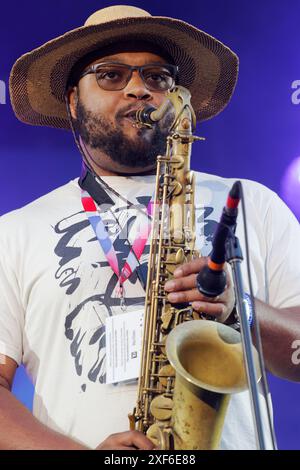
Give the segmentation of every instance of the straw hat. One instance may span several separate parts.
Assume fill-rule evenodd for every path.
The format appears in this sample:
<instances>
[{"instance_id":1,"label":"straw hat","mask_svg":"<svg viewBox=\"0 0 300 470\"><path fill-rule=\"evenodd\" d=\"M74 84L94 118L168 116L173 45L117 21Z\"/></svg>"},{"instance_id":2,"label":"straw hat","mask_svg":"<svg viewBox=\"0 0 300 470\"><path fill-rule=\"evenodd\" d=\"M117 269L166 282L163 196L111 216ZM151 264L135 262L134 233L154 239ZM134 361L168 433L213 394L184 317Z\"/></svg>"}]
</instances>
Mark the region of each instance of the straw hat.
<instances>
[{"instance_id":1,"label":"straw hat","mask_svg":"<svg viewBox=\"0 0 300 470\"><path fill-rule=\"evenodd\" d=\"M165 17L156 17L139 8L128 6L111 6L97 11L88 18L83 26L70 31L57 38L53 39L36 49L20 57L13 66L10 77L10 92L12 105L17 118L26 123L33 125L42 125L66 129L70 129L64 98L67 82L71 71L76 63L86 55L98 50L128 41L149 43L169 56L179 68L179 83L189 89L192 95L192 103L198 120L203 121L216 115L226 106L230 99L236 83L238 71L238 58L231 50L213 37L181 20Z\"/></svg>"}]
</instances>

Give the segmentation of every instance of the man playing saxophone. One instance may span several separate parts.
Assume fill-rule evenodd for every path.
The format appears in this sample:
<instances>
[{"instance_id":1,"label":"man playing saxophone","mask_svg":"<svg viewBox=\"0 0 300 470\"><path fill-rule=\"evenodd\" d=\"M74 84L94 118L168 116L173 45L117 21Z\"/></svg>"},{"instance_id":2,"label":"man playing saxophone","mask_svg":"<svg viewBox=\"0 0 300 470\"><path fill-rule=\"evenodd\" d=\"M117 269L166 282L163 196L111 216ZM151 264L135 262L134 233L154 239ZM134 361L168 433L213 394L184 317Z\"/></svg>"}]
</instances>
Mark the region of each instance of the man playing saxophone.
<instances>
[{"instance_id":1,"label":"man playing saxophone","mask_svg":"<svg viewBox=\"0 0 300 470\"><path fill-rule=\"evenodd\" d=\"M127 414L131 412L136 401L137 377L121 378L114 382L107 354L108 345L117 321L139 317L144 304L149 256L149 239L158 155L166 155L166 140L174 118L172 110L154 126L141 128L136 125L136 113L147 106L158 109L176 84L190 91L197 121L202 121L218 114L230 101L237 79L238 59L231 50L206 33L177 19L152 16L143 10L128 6L115 6L94 12L84 25L50 41L19 59L12 70L10 82L11 101L16 115L24 123L72 130L83 159L83 171L81 176L23 208L1 217L0 244L0 279L1 291L0 316L0 449L152 449L154 445L141 431L128 431ZM261 329L266 366L274 375L296 381L300 380L300 370L291 361L291 345L300 335L300 255L296 248L300 229L293 216L275 194L256 182L244 181L251 245L250 250L257 310ZM195 177L195 199L196 247L203 256L186 262L177 258L177 268L164 287L170 304L191 304L194 311L215 317L219 323L234 324L235 297L230 274L223 294L213 299L203 296L196 287L196 275L206 264L211 248L211 237L233 180L197 173ZM220 445L224 449L252 449L256 446L249 399L246 391L232 397L226 417ZM35 384L33 415L10 393L15 372L21 362L25 365ZM242 229L238 226L238 234L244 244Z\"/></svg>"}]
</instances>

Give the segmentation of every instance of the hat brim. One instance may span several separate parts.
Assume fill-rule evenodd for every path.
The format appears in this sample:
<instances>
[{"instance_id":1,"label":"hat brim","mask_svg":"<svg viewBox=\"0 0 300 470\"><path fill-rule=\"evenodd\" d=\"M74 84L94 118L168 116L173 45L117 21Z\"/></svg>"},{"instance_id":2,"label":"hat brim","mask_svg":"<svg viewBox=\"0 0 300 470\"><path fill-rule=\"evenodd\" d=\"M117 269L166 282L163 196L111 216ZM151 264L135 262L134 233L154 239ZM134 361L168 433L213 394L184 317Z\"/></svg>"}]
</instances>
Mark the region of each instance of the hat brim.
<instances>
[{"instance_id":1,"label":"hat brim","mask_svg":"<svg viewBox=\"0 0 300 470\"><path fill-rule=\"evenodd\" d=\"M65 129L70 129L64 98L68 79L73 66L83 57L96 50L125 40L144 41L160 47L170 55L179 69L179 84L189 89L192 96L192 104L198 121L203 121L211 118L221 112L230 100L236 84L238 72L238 58L229 48L208 34L182 21L170 18L150 16L120 19L101 24L80 27L50 41L38 48L20 57L13 66L10 77L10 90L11 102L15 113L20 121L33 125L42 125Z\"/></svg>"}]
</instances>

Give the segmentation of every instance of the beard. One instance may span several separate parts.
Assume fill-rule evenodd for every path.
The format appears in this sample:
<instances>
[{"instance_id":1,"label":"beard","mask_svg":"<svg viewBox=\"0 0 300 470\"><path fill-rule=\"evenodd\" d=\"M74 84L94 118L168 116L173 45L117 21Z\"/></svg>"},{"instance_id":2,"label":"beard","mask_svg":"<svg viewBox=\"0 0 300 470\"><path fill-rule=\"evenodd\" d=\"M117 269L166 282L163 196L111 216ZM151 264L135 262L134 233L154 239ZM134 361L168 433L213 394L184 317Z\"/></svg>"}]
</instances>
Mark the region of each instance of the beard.
<instances>
[{"instance_id":1,"label":"beard","mask_svg":"<svg viewBox=\"0 0 300 470\"><path fill-rule=\"evenodd\" d=\"M83 141L93 149L99 150L107 155L113 161L126 167L137 168L145 168L151 166L155 166L158 155L164 155L166 148L166 139L168 135L170 126L173 120L173 116L169 115L164 119L155 125L152 130L144 128L137 130L135 139L127 137L122 129L121 122L126 111L122 110L117 113L115 118L116 126L114 127L109 119L99 113L95 114L87 110L79 100L77 106L77 118L75 121L75 129L81 137Z\"/></svg>"}]
</instances>

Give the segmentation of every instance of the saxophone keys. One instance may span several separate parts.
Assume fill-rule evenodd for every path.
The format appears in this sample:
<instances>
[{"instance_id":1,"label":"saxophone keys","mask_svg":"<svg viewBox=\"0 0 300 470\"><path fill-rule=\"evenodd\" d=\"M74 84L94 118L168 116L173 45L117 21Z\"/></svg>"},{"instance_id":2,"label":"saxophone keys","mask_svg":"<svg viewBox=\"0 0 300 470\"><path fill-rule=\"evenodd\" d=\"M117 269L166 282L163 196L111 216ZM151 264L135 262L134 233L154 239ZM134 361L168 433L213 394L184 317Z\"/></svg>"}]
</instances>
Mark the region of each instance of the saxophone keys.
<instances>
[{"instance_id":1,"label":"saxophone keys","mask_svg":"<svg viewBox=\"0 0 300 470\"><path fill-rule=\"evenodd\" d=\"M168 335L166 334L162 339L160 344L160 348L161 354L164 356L162 357L166 357L166 343Z\"/></svg>"},{"instance_id":2,"label":"saxophone keys","mask_svg":"<svg viewBox=\"0 0 300 470\"><path fill-rule=\"evenodd\" d=\"M167 379L174 378L175 376L175 371L173 367L169 364L168 364L161 367L158 374L160 384L165 388L167 388L169 380Z\"/></svg>"},{"instance_id":3,"label":"saxophone keys","mask_svg":"<svg viewBox=\"0 0 300 470\"><path fill-rule=\"evenodd\" d=\"M130 430L135 430L136 426L136 424L135 409L134 412L129 414L128 413L129 424Z\"/></svg>"},{"instance_id":4,"label":"saxophone keys","mask_svg":"<svg viewBox=\"0 0 300 470\"><path fill-rule=\"evenodd\" d=\"M177 196L181 194L182 192L182 184L178 181L174 180L170 185L171 189L171 195L173 196Z\"/></svg>"},{"instance_id":5,"label":"saxophone keys","mask_svg":"<svg viewBox=\"0 0 300 470\"><path fill-rule=\"evenodd\" d=\"M176 253L175 260L177 265L183 264L186 260L185 254L183 248L179 248Z\"/></svg>"},{"instance_id":6,"label":"saxophone keys","mask_svg":"<svg viewBox=\"0 0 300 470\"><path fill-rule=\"evenodd\" d=\"M174 318L174 309L169 307L170 308L165 308L162 314L161 319L162 322L161 327L161 332L166 334L166 332L167 334L172 326L172 325Z\"/></svg>"},{"instance_id":7,"label":"saxophone keys","mask_svg":"<svg viewBox=\"0 0 300 470\"><path fill-rule=\"evenodd\" d=\"M202 313L200 312L198 312L194 310L192 312L192 319L194 320L198 320L202 319Z\"/></svg>"},{"instance_id":8,"label":"saxophone keys","mask_svg":"<svg viewBox=\"0 0 300 470\"><path fill-rule=\"evenodd\" d=\"M192 171L187 171L185 175L186 185L192 186L194 183L194 172Z\"/></svg>"},{"instance_id":9,"label":"saxophone keys","mask_svg":"<svg viewBox=\"0 0 300 470\"><path fill-rule=\"evenodd\" d=\"M158 420L161 421L166 421L171 419L173 406L173 400L170 398L166 397L163 395L157 395L151 402L150 407L150 411L153 417Z\"/></svg>"},{"instance_id":10,"label":"saxophone keys","mask_svg":"<svg viewBox=\"0 0 300 470\"><path fill-rule=\"evenodd\" d=\"M170 253L167 257L165 262L167 271L171 274L173 274L175 270L178 266L182 264L186 261L186 257L183 248L179 248L175 253Z\"/></svg>"},{"instance_id":11,"label":"saxophone keys","mask_svg":"<svg viewBox=\"0 0 300 470\"><path fill-rule=\"evenodd\" d=\"M171 446L171 430L163 428L162 426L156 423L153 423L148 429L146 435L153 443L155 445L155 449L158 450L169 450L174 448L172 447Z\"/></svg>"}]
</instances>

